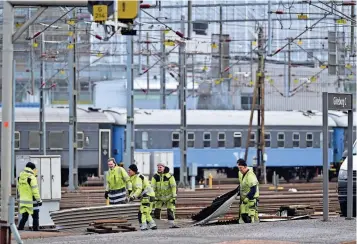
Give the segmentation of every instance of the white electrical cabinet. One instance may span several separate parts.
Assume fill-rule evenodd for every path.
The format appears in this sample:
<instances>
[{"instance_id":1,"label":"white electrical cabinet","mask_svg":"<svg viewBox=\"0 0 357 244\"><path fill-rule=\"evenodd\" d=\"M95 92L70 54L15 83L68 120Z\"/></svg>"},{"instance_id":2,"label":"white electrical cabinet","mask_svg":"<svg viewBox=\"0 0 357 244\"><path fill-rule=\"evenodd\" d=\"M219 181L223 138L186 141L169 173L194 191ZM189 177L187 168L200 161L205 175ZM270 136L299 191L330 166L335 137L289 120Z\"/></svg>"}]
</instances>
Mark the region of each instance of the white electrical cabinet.
<instances>
[{"instance_id":1,"label":"white electrical cabinet","mask_svg":"<svg viewBox=\"0 0 357 244\"><path fill-rule=\"evenodd\" d=\"M138 170L139 172L146 176L149 176L150 174L150 152L135 152L134 155L134 159L136 166L137 164Z\"/></svg>"},{"instance_id":2,"label":"white electrical cabinet","mask_svg":"<svg viewBox=\"0 0 357 244\"><path fill-rule=\"evenodd\" d=\"M154 174L157 170L157 165L158 163L162 163L166 166L170 168L170 173L173 174L174 170L174 155L173 151L156 151L151 153L151 173Z\"/></svg>"},{"instance_id":3,"label":"white electrical cabinet","mask_svg":"<svg viewBox=\"0 0 357 244\"><path fill-rule=\"evenodd\" d=\"M31 162L36 165L37 173L37 177L38 185L42 202L39 213L40 221L39 219L40 226L55 226L51 218L49 213L53 211L57 211L60 209L61 191L61 156L55 155L49 155L43 156L39 155L27 156L20 155L22 156L16 156L16 179L17 179L26 166L27 162ZM28 223L29 226L32 226L32 219L30 216Z\"/></svg>"}]
</instances>

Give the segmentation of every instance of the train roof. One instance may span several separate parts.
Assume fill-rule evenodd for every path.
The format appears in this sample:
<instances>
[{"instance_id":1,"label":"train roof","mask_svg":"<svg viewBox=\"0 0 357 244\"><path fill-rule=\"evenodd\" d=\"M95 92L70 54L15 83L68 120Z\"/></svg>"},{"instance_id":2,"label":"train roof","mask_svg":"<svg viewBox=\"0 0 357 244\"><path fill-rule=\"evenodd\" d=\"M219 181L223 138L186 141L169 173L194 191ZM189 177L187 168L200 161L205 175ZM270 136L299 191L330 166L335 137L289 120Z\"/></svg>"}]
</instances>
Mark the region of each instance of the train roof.
<instances>
[{"instance_id":1,"label":"train roof","mask_svg":"<svg viewBox=\"0 0 357 244\"><path fill-rule=\"evenodd\" d=\"M249 125L250 115L250 111L226 110L187 110L187 125ZM322 113L310 113L298 111L265 111L265 126L322 126ZM134 123L137 125L180 125L180 110L157 110L135 109L134 118ZM111 108L104 111L114 118L116 124L122 125L126 124L126 109ZM329 118L329 126L336 127L336 124L333 119ZM253 125L257 125L257 116L255 112L253 119Z\"/></svg>"},{"instance_id":2,"label":"train roof","mask_svg":"<svg viewBox=\"0 0 357 244\"><path fill-rule=\"evenodd\" d=\"M329 117L333 119L335 122L337 127L348 127L348 116L347 112L335 111L329 111ZM354 111L353 116L353 126L357 126L357 120L356 115L357 115Z\"/></svg>"},{"instance_id":3,"label":"train roof","mask_svg":"<svg viewBox=\"0 0 357 244\"><path fill-rule=\"evenodd\" d=\"M88 109L77 108L77 122L82 123L107 123L111 124L115 123L114 119L106 114L100 111L92 111ZM45 122L69 122L69 107L45 107ZM39 108L15 108L15 122L39 122ZM0 119L2 122L2 108L0 108Z\"/></svg>"}]
</instances>

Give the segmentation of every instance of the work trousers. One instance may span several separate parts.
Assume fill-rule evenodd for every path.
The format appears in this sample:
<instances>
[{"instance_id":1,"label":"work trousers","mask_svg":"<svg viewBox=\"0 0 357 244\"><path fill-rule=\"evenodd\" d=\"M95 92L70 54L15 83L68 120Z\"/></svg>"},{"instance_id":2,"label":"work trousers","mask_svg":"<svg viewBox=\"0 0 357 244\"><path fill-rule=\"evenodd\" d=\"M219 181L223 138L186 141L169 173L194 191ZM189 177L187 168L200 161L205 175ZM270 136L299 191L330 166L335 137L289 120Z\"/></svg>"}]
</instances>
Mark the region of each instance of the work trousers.
<instances>
[{"instance_id":1,"label":"work trousers","mask_svg":"<svg viewBox=\"0 0 357 244\"><path fill-rule=\"evenodd\" d=\"M154 197L147 196L143 196L141 199L141 203L140 208L138 214L138 218L140 225L146 225L146 223L150 223L154 222L152 216L151 217L151 212L153 207Z\"/></svg>"},{"instance_id":2,"label":"work trousers","mask_svg":"<svg viewBox=\"0 0 357 244\"><path fill-rule=\"evenodd\" d=\"M125 204L126 202L126 189L124 186L123 188L114 190L109 190L108 196L109 200L109 204L112 205L121 204Z\"/></svg>"},{"instance_id":3,"label":"work trousers","mask_svg":"<svg viewBox=\"0 0 357 244\"><path fill-rule=\"evenodd\" d=\"M241 200L240 207L240 214L239 223L252 223L257 222L259 221L258 212L258 203L257 199L252 199L254 200L250 200L246 203L243 203Z\"/></svg>"},{"instance_id":4,"label":"work trousers","mask_svg":"<svg viewBox=\"0 0 357 244\"><path fill-rule=\"evenodd\" d=\"M173 199L166 201L161 201L159 200L155 202L155 204L154 217L157 219L161 219L161 211L163 206L165 205L167 209L167 212L168 220L172 222L175 220L175 211L176 209L175 204L176 206L175 200L171 200Z\"/></svg>"},{"instance_id":5,"label":"work trousers","mask_svg":"<svg viewBox=\"0 0 357 244\"><path fill-rule=\"evenodd\" d=\"M33 220L33 225L32 230L34 231L38 231L39 229L39 210L33 210L33 214L31 215ZM29 214L30 213L27 212L23 213L21 219L19 223L18 230L24 230L24 228L29 216Z\"/></svg>"}]
</instances>

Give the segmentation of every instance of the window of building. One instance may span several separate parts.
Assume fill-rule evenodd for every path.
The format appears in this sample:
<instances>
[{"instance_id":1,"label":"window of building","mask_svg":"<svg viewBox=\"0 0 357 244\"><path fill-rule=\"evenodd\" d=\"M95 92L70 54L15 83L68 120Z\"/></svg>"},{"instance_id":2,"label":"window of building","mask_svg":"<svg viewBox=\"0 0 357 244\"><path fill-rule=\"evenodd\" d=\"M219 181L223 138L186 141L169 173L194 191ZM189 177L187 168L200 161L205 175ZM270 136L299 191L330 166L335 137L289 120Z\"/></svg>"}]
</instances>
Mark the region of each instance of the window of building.
<instances>
[{"instance_id":1,"label":"window of building","mask_svg":"<svg viewBox=\"0 0 357 244\"><path fill-rule=\"evenodd\" d=\"M180 143L180 136L179 132L173 132L172 135L172 147L174 148L178 148Z\"/></svg>"},{"instance_id":2,"label":"window of building","mask_svg":"<svg viewBox=\"0 0 357 244\"><path fill-rule=\"evenodd\" d=\"M40 147L40 135L38 131L30 131L29 134L29 149L39 149Z\"/></svg>"},{"instance_id":3,"label":"window of building","mask_svg":"<svg viewBox=\"0 0 357 244\"><path fill-rule=\"evenodd\" d=\"M265 132L267 133L264 133L264 137L265 147L270 147L271 145L271 134L269 132Z\"/></svg>"},{"instance_id":4,"label":"window of building","mask_svg":"<svg viewBox=\"0 0 357 244\"><path fill-rule=\"evenodd\" d=\"M256 140L255 137L255 132L251 132L250 137L249 143L249 147L255 147L255 143L256 145L255 140Z\"/></svg>"},{"instance_id":5,"label":"window of building","mask_svg":"<svg viewBox=\"0 0 357 244\"><path fill-rule=\"evenodd\" d=\"M64 132L62 131L50 131L49 134L48 143L49 141L49 148L52 149L63 149L63 145L66 144L64 139Z\"/></svg>"},{"instance_id":6,"label":"window of building","mask_svg":"<svg viewBox=\"0 0 357 244\"><path fill-rule=\"evenodd\" d=\"M242 133L240 132L234 132L234 147L241 147L242 145Z\"/></svg>"},{"instance_id":7,"label":"window of building","mask_svg":"<svg viewBox=\"0 0 357 244\"><path fill-rule=\"evenodd\" d=\"M195 133L193 132L188 132L187 135L187 147L194 147L195 139Z\"/></svg>"},{"instance_id":8,"label":"window of building","mask_svg":"<svg viewBox=\"0 0 357 244\"><path fill-rule=\"evenodd\" d=\"M203 137L203 146L206 147L211 147L211 133L209 132L204 132Z\"/></svg>"},{"instance_id":9,"label":"window of building","mask_svg":"<svg viewBox=\"0 0 357 244\"><path fill-rule=\"evenodd\" d=\"M142 132L142 149L148 149L148 140L149 140L148 136L148 132Z\"/></svg>"},{"instance_id":10,"label":"window of building","mask_svg":"<svg viewBox=\"0 0 357 244\"><path fill-rule=\"evenodd\" d=\"M279 132L277 135L277 143L278 147L284 147L285 145L285 134L283 132Z\"/></svg>"},{"instance_id":11,"label":"window of building","mask_svg":"<svg viewBox=\"0 0 357 244\"><path fill-rule=\"evenodd\" d=\"M217 140L218 138L218 147L225 147L226 136L224 132L219 132L217 138L218 136Z\"/></svg>"},{"instance_id":12,"label":"window of building","mask_svg":"<svg viewBox=\"0 0 357 244\"><path fill-rule=\"evenodd\" d=\"M82 132L77 132L77 149L83 149L84 147L84 140L85 142L84 133Z\"/></svg>"},{"instance_id":13,"label":"window of building","mask_svg":"<svg viewBox=\"0 0 357 244\"><path fill-rule=\"evenodd\" d=\"M14 149L20 149L20 133L19 131L15 131L14 136Z\"/></svg>"},{"instance_id":14,"label":"window of building","mask_svg":"<svg viewBox=\"0 0 357 244\"><path fill-rule=\"evenodd\" d=\"M294 132L293 135L293 139L292 137L293 141L293 147L300 147L300 134L298 132Z\"/></svg>"},{"instance_id":15,"label":"window of building","mask_svg":"<svg viewBox=\"0 0 357 244\"><path fill-rule=\"evenodd\" d=\"M313 133L309 132L307 133L306 134L306 147L313 147Z\"/></svg>"}]
</instances>

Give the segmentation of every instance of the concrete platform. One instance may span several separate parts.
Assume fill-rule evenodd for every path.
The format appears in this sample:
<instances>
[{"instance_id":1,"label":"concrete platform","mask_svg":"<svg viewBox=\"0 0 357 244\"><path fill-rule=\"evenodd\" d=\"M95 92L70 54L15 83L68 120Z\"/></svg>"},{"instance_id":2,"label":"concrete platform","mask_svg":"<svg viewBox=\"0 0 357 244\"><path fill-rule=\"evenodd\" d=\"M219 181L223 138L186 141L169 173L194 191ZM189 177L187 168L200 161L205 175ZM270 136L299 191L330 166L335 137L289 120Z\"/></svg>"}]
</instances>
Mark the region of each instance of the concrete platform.
<instances>
[{"instance_id":1,"label":"concrete platform","mask_svg":"<svg viewBox=\"0 0 357 244\"><path fill-rule=\"evenodd\" d=\"M129 244L162 244L173 243L198 244L264 244L279 244L286 243L290 244L301 243L329 243L333 244L342 243L356 243L356 220L345 220L344 218L336 217L325 223L321 219L275 222L265 223L245 224L227 225L203 227L194 227L175 229L165 229L163 225L161 229L152 231L111 234L98 234L87 236L81 235L40 239L24 240L24 243L31 243L35 244L48 243L54 244L67 243L114 243L119 242Z\"/></svg>"}]
</instances>

